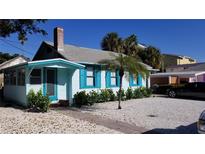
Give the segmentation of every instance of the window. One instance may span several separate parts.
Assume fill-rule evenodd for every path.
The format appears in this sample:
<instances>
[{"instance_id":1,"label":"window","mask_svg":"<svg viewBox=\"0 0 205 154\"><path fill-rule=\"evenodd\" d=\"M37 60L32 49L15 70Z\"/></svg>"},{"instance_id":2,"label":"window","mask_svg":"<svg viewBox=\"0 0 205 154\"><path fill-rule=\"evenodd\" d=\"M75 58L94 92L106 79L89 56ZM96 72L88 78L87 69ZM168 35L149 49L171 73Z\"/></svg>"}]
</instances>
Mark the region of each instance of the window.
<instances>
[{"instance_id":1,"label":"window","mask_svg":"<svg viewBox=\"0 0 205 154\"><path fill-rule=\"evenodd\" d=\"M119 75L118 70L113 71L109 70L107 70L106 73L106 88L115 87L117 87L119 82Z\"/></svg>"},{"instance_id":2,"label":"window","mask_svg":"<svg viewBox=\"0 0 205 154\"><path fill-rule=\"evenodd\" d=\"M19 69L18 72L18 85L24 86L25 84L25 69Z\"/></svg>"},{"instance_id":3,"label":"window","mask_svg":"<svg viewBox=\"0 0 205 154\"><path fill-rule=\"evenodd\" d=\"M95 80L94 75L94 71L93 67L87 67L86 74L86 85L89 86L94 86L94 78Z\"/></svg>"},{"instance_id":4,"label":"window","mask_svg":"<svg viewBox=\"0 0 205 154\"><path fill-rule=\"evenodd\" d=\"M80 87L81 89L92 88L100 88L101 86L101 67L99 66L93 65L89 65L85 68L80 69Z\"/></svg>"},{"instance_id":5,"label":"window","mask_svg":"<svg viewBox=\"0 0 205 154\"><path fill-rule=\"evenodd\" d=\"M136 85L138 84L138 77L137 76L133 76L133 84Z\"/></svg>"},{"instance_id":6,"label":"window","mask_svg":"<svg viewBox=\"0 0 205 154\"><path fill-rule=\"evenodd\" d=\"M111 75L111 82L110 82L112 86L116 86L117 84L117 78L116 71L112 71L110 77Z\"/></svg>"},{"instance_id":7,"label":"window","mask_svg":"<svg viewBox=\"0 0 205 154\"><path fill-rule=\"evenodd\" d=\"M30 84L41 84L41 70L39 69L33 69L30 75Z\"/></svg>"},{"instance_id":8,"label":"window","mask_svg":"<svg viewBox=\"0 0 205 154\"><path fill-rule=\"evenodd\" d=\"M16 70L11 70L10 73L10 84L12 85L16 85L16 78L17 74L16 76Z\"/></svg>"},{"instance_id":9,"label":"window","mask_svg":"<svg viewBox=\"0 0 205 154\"><path fill-rule=\"evenodd\" d=\"M142 83L142 79L140 74L136 75L130 74L130 86L140 86Z\"/></svg>"}]
</instances>

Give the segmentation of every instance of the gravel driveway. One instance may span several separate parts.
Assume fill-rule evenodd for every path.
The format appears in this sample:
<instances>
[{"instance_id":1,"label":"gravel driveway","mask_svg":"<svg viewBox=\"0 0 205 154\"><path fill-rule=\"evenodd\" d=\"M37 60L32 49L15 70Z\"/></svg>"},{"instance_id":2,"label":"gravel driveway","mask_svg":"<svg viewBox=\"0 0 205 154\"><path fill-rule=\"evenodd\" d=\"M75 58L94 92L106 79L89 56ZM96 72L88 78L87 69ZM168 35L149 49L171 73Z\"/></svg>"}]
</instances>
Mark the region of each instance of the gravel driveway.
<instances>
[{"instance_id":1,"label":"gravel driveway","mask_svg":"<svg viewBox=\"0 0 205 154\"><path fill-rule=\"evenodd\" d=\"M0 134L9 134L13 133L17 134L44 133L81 133L85 134L90 133L121 133L116 131L96 124L81 120L68 116L61 114L55 111L51 110L47 113L35 113L27 112L21 109L14 108L8 107L0 107Z\"/></svg>"},{"instance_id":2,"label":"gravel driveway","mask_svg":"<svg viewBox=\"0 0 205 154\"><path fill-rule=\"evenodd\" d=\"M117 111L117 102L112 102L97 104L91 107L83 108L83 112L88 112L95 115L99 115L107 118L111 118L117 120L125 122L148 129L151 131L146 133L152 133L152 131L156 131L160 133L197 133L196 126L196 122L200 114L205 108L205 101L200 101L184 99L176 99L157 97L149 98L131 100L122 102L122 109Z\"/></svg>"}]
</instances>

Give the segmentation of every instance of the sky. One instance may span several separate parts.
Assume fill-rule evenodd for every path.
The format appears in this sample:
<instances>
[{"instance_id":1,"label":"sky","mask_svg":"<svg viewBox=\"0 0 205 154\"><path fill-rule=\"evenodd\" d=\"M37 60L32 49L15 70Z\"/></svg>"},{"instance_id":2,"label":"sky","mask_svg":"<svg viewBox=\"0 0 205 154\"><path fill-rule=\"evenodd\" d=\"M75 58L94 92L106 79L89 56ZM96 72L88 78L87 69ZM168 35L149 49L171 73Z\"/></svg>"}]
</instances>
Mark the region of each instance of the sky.
<instances>
[{"instance_id":1,"label":"sky","mask_svg":"<svg viewBox=\"0 0 205 154\"><path fill-rule=\"evenodd\" d=\"M112 32L117 32L120 37L124 38L130 35L134 34L138 37L138 42L143 44L155 46L155 47L159 48L162 53L165 53L190 56L198 61L196 62L205 62L205 20L155 20L157 19L149 20L108 20L67 20L49 20L44 24L38 25L47 31L48 35L44 36L38 34L30 35L28 37L28 41L26 41L24 45L21 45L18 40L16 34L11 35L10 37L6 38L6 43L0 39L0 52L8 52L12 54L17 53L21 54L30 58L34 56L40 45L42 41L53 41L53 29L56 27L62 27L64 30L64 42L67 44L71 44L83 47L95 48L100 49L100 44L102 39L107 33ZM24 49L24 53L22 50L19 49Z\"/></svg>"}]
</instances>

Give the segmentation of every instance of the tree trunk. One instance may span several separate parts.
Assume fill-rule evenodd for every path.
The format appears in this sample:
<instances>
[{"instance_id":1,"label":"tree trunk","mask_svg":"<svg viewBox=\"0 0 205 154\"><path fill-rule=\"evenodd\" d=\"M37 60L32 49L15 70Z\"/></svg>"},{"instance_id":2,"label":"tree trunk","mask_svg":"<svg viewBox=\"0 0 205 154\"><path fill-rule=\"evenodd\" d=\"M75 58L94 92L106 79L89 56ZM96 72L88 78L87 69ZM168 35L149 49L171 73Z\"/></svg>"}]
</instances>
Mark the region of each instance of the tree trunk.
<instances>
[{"instance_id":1,"label":"tree trunk","mask_svg":"<svg viewBox=\"0 0 205 154\"><path fill-rule=\"evenodd\" d=\"M122 90L122 81L124 73L123 69L122 71L121 69L119 73L120 78L120 82L119 93L119 98L118 109L121 109L121 104Z\"/></svg>"}]
</instances>

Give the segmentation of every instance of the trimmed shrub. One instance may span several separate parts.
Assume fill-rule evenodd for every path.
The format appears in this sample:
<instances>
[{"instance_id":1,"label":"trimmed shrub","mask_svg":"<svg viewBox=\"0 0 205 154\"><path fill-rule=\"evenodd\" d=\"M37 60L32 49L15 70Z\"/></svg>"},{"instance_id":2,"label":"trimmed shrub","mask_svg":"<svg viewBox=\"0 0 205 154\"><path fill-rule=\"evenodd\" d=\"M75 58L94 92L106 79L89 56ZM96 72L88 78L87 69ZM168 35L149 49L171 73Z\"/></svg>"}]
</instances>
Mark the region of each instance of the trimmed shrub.
<instances>
[{"instance_id":1,"label":"trimmed shrub","mask_svg":"<svg viewBox=\"0 0 205 154\"><path fill-rule=\"evenodd\" d=\"M109 101L115 101L117 99L115 94L114 93L112 89L107 89L109 93Z\"/></svg>"},{"instance_id":2,"label":"trimmed shrub","mask_svg":"<svg viewBox=\"0 0 205 154\"><path fill-rule=\"evenodd\" d=\"M109 89L101 89L100 92L100 102L105 102L109 101L110 95L109 91L107 90Z\"/></svg>"},{"instance_id":3,"label":"trimmed shrub","mask_svg":"<svg viewBox=\"0 0 205 154\"><path fill-rule=\"evenodd\" d=\"M74 100L75 104L77 107L81 107L83 105L89 105L88 98L88 94L86 94L86 91L80 91L82 92L77 92L74 96Z\"/></svg>"},{"instance_id":4,"label":"trimmed shrub","mask_svg":"<svg viewBox=\"0 0 205 154\"><path fill-rule=\"evenodd\" d=\"M140 90L144 98L145 97L147 96L147 91L145 87L141 87Z\"/></svg>"},{"instance_id":5,"label":"trimmed shrub","mask_svg":"<svg viewBox=\"0 0 205 154\"><path fill-rule=\"evenodd\" d=\"M124 101L126 100L126 97L124 89L122 89L121 94L121 100ZM119 94L120 94L118 90L117 92L117 100L119 100Z\"/></svg>"},{"instance_id":6,"label":"trimmed shrub","mask_svg":"<svg viewBox=\"0 0 205 154\"><path fill-rule=\"evenodd\" d=\"M88 103L89 105L93 105L95 103L99 102L99 96L98 92L97 92L93 90L89 92L88 95Z\"/></svg>"},{"instance_id":7,"label":"trimmed shrub","mask_svg":"<svg viewBox=\"0 0 205 154\"><path fill-rule=\"evenodd\" d=\"M147 88L147 93L148 95L146 96L150 97L151 96L153 92L151 88Z\"/></svg>"},{"instance_id":8,"label":"trimmed shrub","mask_svg":"<svg viewBox=\"0 0 205 154\"><path fill-rule=\"evenodd\" d=\"M30 90L27 96L28 103L28 107L31 111L40 112L47 112L49 108L50 102L48 95L44 96L43 95L41 90L40 90L35 94L36 93L32 90Z\"/></svg>"},{"instance_id":9,"label":"trimmed shrub","mask_svg":"<svg viewBox=\"0 0 205 154\"><path fill-rule=\"evenodd\" d=\"M133 93L134 93L134 98L143 98L143 95L140 89L141 88L136 88L138 89L135 89Z\"/></svg>"},{"instance_id":10,"label":"trimmed shrub","mask_svg":"<svg viewBox=\"0 0 205 154\"><path fill-rule=\"evenodd\" d=\"M129 87L126 92L126 99L128 100L133 98L134 96L132 88Z\"/></svg>"},{"instance_id":11,"label":"trimmed shrub","mask_svg":"<svg viewBox=\"0 0 205 154\"><path fill-rule=\"evenodd\" d=\"M152 94L152 90L149 88L143 88L145 87L141 88L142 93L144 97L150 97Z\"/></svg>"}]
</instances>

